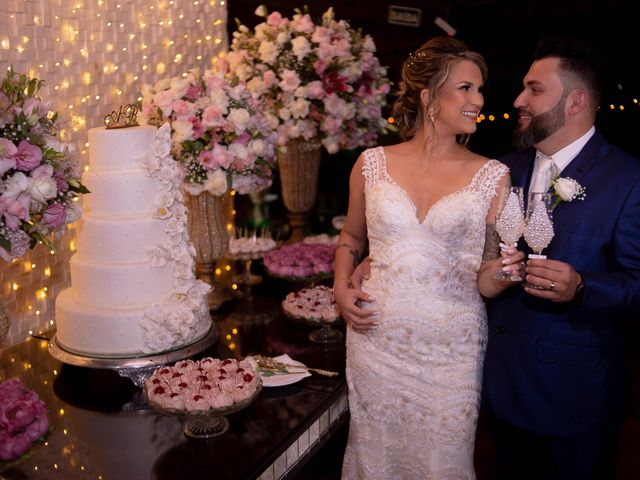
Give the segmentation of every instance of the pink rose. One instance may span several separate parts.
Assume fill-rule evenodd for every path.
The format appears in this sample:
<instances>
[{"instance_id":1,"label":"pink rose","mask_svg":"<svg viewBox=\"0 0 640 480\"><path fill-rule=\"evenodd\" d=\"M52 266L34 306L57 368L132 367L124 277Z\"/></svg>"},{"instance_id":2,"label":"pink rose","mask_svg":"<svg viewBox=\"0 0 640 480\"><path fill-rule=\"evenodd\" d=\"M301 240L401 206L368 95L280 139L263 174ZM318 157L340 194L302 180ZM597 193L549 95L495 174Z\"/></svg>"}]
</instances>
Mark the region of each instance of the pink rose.
<instances>
[{"instance_id":1,"label":"pink rose","mask_svg":"<svg viewBox=\"0 0 640 480\"><path fill-rule=\"evenodd\" d=\"M17 148L17 152L15 156L17 169L23 171L30 171L40 165L42 160L42 151L38 146L30 144L26 140L22 140Z\"/></svg>"},{"instance_id":2,"label":"pink rose","mask_svg":"<svg viewBox=\"0 0 640 480\"><path fill-rule=\"evenodd\" d=\"M201 95L201 87L198 85L190 85L187 90L185 96L188 100L193 101L197 100Z\"/></svg>"},{"instance_id":3,"label":"pink rose","mask_svg":"<svg viewBox=\"0 0 640 480\"><path fill-rule=\"evenodd\" d=\"M274 70L267 70L263 75L262 77L265 85L267 89L270 88L276 83L277 79L276 74L272 71Z\"/></svg>"},{"instance_id":4,"label":"pink rose","mask_svg":"<svg viewBox=\"0 0 640 480\"><path fill-rule=\"evenodd\" d=\"M0 460L8 462L17 459L29 449L32 444L26 434L21 434L11 437L10 438L7 434L5 439L0 435Z\"/></svg>"},{"instance_id":5,"label":"pink rose","mask_svg":"<svg viewBox=\"0 0 640 480\"><path fill-rule=\"evenodd\" d=\"M44 225L49 227L52 229L57 229L65 223L66 215L65 209L59 203L55 203L50 205L44 213L42 221Z\"/></svg>"},{"instance_id":6,"label":"pink rose","mask_svg":"<svg viewBox=\"0 0 640 480\"><path fill-rule=\"evenodd\" d=\"M20 227L22 220L28 220L29 216L29 209L31 201L31 197L26 193L21 193L16 196L8 196L6 195L0 196L0 212L5 219L5 224L9 229L16 230Z\"/></svg>"}]
</instances>

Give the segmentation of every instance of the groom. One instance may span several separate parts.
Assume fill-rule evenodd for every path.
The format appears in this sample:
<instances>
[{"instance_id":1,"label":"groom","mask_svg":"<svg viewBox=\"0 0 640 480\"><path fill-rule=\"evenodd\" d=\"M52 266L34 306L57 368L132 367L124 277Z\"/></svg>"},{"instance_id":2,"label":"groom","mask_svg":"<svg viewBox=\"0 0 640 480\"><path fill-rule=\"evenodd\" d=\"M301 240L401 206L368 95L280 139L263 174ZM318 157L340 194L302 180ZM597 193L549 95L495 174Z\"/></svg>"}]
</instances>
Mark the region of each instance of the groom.
<instances>
[{"instance_id":1,"label":"groom","mask_svg":"<svg viewBox=\"0 0 640 480\"><path fill-rule=\"evenodd\" d=\"M630 389L626 358L625 336L627 325L640 316L640 161L608 143L594 126L601 95L595 58L588 45L550 37L540 43L524 82L524 89L514 103L520 114L514 142L522 152L510 154L501 160L510 167L513 185L523 186L526 193L549 177L549 172L541 171L544 156L551 157L550 168L561 176L574 179L586 190L586 198L560 202L553 211L554 237L545 252L548 260L527 260L527 281L541 288L511 288L489 303L489 339L486 353L483 394L497 451L507 479L614 479L619 432L630 410Z\"/></svg>"}]
</instances>

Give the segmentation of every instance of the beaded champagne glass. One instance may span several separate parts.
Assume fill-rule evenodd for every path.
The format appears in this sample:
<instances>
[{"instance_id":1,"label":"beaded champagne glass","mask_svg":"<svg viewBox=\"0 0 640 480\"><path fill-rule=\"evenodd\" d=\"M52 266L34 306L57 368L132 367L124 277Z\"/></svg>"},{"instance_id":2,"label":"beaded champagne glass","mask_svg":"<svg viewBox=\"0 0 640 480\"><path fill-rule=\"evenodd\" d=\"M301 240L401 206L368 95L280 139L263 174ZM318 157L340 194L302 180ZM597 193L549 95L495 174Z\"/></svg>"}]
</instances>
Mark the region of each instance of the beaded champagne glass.
<instances>
[{"instance_id":1,"label":"beaded champagne glass","mask_svg":"<svg viewBox=\"0 0 640 480\"><path fill-rule=\"evenodd\" d=\"M499 194L500 196L499 212L496 219L495 229L501 240L500 246L502 250L517 244L524 231L525 225L525 221L523 207L523 188L511 186L509 187L501 187ZM522 281L522 278L516 274L498 270L494 276L494 280L517 282Z\"/></svg>"},{"instance_id":2,"label":"beaded champagne glass","mask_svg":"<svg viewBox=\"0 0 640 480\"><path fill-rule=\"evenodd\" d=\"M527 256L531 259L546 259L547 257L541 253L550 243L554 235L554 231L552 217L552 194L544 192L532 192L530 195L527 209L526 222L524 232L524 238L527 243L534 253ZM527 283L526 287L540 289L541 287Z\"/></svg>"}]
</instances>

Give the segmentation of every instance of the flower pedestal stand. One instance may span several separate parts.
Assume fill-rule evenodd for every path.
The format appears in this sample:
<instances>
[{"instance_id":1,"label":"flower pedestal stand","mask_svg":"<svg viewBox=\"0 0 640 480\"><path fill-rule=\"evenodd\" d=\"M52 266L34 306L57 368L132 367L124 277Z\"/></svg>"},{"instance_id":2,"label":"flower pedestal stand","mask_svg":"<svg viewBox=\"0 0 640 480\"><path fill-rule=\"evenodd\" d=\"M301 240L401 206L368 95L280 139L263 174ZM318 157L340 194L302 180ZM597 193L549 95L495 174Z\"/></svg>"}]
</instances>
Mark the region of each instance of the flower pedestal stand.
<instances>
[{"instance_id":1,"label":"flower pedestal stand","mask_svg":"<svg viewBox=\"0 0 640 480\"><path fill-rule=\"evenodd\" d=\"M302 139L293 139L288 142L285 148L278 151L278 165L280 176L283 201L288 213L289 223L291 227L291 235L288 242L292 243L302 240L306 234L309 223L310 212L316 201L320 162L321 158L321 144L315 140L309 141Z\"/></svg>"},{"instance_id":2,"label":"flower pedestal stand","mask_svg":"<svg viewBox=\"0 0 640 480\"><path fill-rule=\"evenodd\" d=\"M194 246L196 253L196 277L212 286L212 290L208 298L210 310L216 310L225 302L232 299L230 292L221 284L217 280L215 275L216 261L224 255L228 248L228 235L221 196L216 196L206 191L198 195L185 194L185 205L187 209L190 239Z\"/></svg>"}]
</instances>

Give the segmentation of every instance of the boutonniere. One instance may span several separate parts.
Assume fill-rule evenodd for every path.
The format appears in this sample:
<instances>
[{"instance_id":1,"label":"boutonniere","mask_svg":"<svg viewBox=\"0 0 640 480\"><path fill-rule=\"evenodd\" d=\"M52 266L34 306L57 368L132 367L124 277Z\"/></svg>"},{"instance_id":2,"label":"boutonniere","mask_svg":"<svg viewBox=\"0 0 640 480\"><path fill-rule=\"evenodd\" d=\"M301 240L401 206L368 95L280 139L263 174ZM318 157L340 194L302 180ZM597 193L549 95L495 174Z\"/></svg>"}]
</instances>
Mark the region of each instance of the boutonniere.
<instances>
[{"instance_id":1,"label":"boutonniere","mask_svg":"<svg viewBox=\"0 0 640 480\"><path fill-rule=\"evenodd\" d=\"M554 195L554 202L552 206L552 210L562 201L570 202L574 200L584 200L586 196L586 189L579 183L575 180L569 177L560 177L552 181L552 186L554 190L553 197Z\"/></svg>"}]
</instances>

